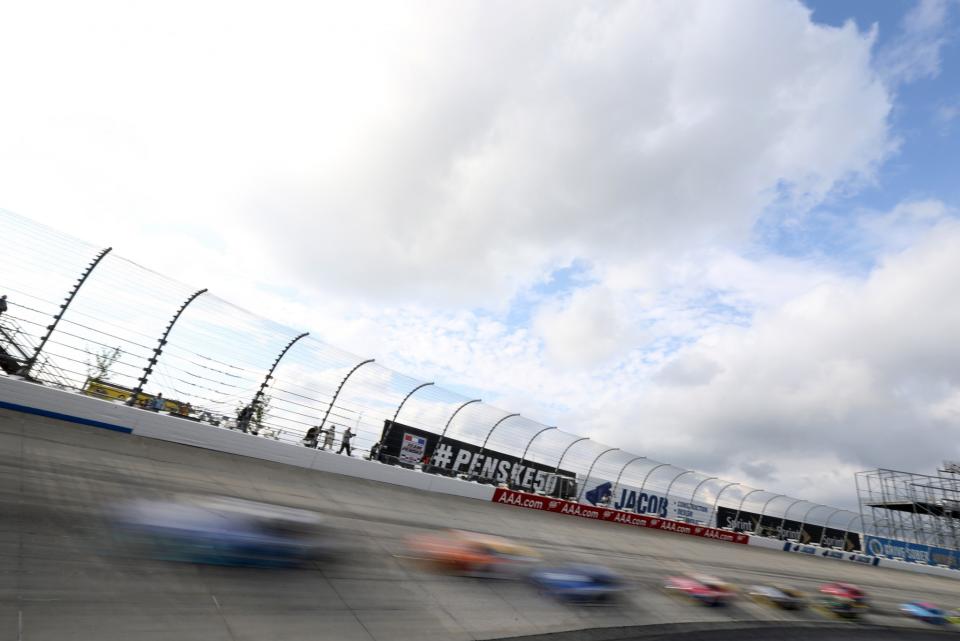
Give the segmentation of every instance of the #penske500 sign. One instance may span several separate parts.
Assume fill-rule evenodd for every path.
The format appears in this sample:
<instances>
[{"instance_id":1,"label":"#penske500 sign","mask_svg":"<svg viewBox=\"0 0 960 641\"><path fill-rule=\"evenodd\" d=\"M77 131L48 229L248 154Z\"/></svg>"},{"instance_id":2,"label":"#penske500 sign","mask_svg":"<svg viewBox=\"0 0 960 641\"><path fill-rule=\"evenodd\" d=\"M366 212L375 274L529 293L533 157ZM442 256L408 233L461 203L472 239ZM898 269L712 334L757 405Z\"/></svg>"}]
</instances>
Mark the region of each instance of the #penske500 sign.
<instances>
[{"instance_id":1,"label":"#penske500 sign","mask_svg":"<svg viewBox=\"0 0 960 641\"><path fill-rule=\"evenodd\" d=\"M515 486L556 496L570 496L576 493L576 475L572 472L528 460L522 460L518 457L447 437L440 439L439 435L402 424L385 421L381 442L380 454L405 464L424 463L431 471L449 474L460 474L498 483L508 483ZM410 446L415 441L415 447Z\"/></svg>"},{"instance_id":2,"label":"#penske500 sign","mask_svg":"<svg viewBox=\"0 0 960 641\"><path fill-rule=\"evenodd\" d=\"M680 522L655 516L640 515L610 508L589 506L579 503L502 488L498 488L492 497L493 502L596 520L614 522L639 527L666 530L688 535L746 545L749 539L748 535L697 525Z\"/></svg>"}]
</instances>

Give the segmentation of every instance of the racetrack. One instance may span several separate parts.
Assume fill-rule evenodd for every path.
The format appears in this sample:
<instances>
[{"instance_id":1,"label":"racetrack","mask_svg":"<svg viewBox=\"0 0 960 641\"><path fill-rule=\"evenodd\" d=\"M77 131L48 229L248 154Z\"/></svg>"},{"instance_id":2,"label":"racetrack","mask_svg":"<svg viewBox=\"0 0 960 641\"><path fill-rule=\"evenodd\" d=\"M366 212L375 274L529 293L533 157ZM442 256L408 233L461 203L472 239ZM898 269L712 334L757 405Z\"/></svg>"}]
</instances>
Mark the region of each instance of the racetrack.
<instances>
[{"instance_id":1,"label":"racetrack","mask_svg":"<svg viewBox=\"0 0 960 641\"><path fill-rule=\"evenodd\" d=\"M666 596L659 589L663 575L690 570L707 571L739 584L758 582L788 583L812 592L822 581L844 579L863 585L880 611L865 616L867 623L904 625L903 634L924 627L893 615L901 601L924 599L949 607L960 607L960 584L949 579L828 561L499 505L318 472L0 410L0 638L27 641L73 639L102 641L150 639L255 640L485 639L577 629L691 622L751 620L829 622L818 612L785 613L742 600L728 608L704 608ZM343 534L345 550L338 562L301 569L264 569L203 566L130 557L117 549L101 512L125 497L164 496L172 492L207 492L318 510ZM551 601L525 585L424 573L406 557L402 537L445 526L513 536L540 550L548 560L599 562L617 568L634 587L615 607L570 607Z\"/></svg>"}]
</instances>

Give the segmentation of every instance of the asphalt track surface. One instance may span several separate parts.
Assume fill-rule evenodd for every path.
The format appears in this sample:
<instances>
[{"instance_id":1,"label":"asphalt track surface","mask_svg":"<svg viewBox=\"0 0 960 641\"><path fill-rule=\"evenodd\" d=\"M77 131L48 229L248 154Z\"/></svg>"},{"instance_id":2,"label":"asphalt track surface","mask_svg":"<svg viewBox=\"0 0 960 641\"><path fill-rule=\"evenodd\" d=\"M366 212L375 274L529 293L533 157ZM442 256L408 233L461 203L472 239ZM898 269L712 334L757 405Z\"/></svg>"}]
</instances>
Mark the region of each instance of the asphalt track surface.
<instances>
[{"instance_id":1,"label":"asphalt track surface","mask_svg":"<svg viewBox=\"0 0 960 641\"><path fill-rule=\"evenodd\" d=\"M307 470L0 410L0 641L257 640L402 640L491 639L579 630L558 639L699 638L709 639L818 638L927 638L928 627L895 614L899 602L926 599L947 607L960 607L960 581L836 562L533 511ZM296 569L261 569L184 564L131 556L113 544L113 533L102 517L103 511L127 497L166 497L175 492L214 493L315 510L327 516L344 546L338 560ZM428 573L406 555L403 538L447 526L514 537L539 550L548 561L595 562L618 569L632 585L619 603L609 607L568 606L551 600L524 583L466 578ZM825 580L848 580L862 585L877 606L860 624L841 622L813 609L790 614L741 599L728 608L704 608L662 593L662 577L685 571L709 572L741 585L763 582L788 583L812 593ZM749 622L765 622L781 627L741 630ZM871 624L901 626L891 633L865 627ZM652 627L679 622L695 627Z\"/></svg>"}]
</instances>

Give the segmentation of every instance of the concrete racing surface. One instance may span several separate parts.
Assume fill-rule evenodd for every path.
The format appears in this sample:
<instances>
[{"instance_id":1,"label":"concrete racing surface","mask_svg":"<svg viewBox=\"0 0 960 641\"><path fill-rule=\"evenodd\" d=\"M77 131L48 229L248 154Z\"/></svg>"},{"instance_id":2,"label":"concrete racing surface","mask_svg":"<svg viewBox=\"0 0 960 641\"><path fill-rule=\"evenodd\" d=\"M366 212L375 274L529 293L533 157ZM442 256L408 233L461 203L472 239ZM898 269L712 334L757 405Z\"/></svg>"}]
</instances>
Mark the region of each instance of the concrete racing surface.
<instances>
[{"instance_id":1,"label":"concrete racing surface","mask_svg":"<svg viewBox=\"0 0 960 641\"><path fill-rule=\"evenodd\" d=\"M583 629L574 639L633 638L588 636L656 624L767 621L790 626L798 622L832 623L841 630L864 630L861 624L843 622L818 611L783 612L740 599L727 608L706 608L664 594L660 588L665 575L687 571L709 572L742 586L763 582L790 584L811 593L825 580L847 580L865 587L877 609L864 616L864 624L901 626L899 639L934 629L896 614L899 602L926 599L948 609L960 607L960 583L949 579L835 562L534 511L328 474L0 410L0 640L39 641L72 639L98 641L175 640L394 640L491 639ZM120 544L103 513L128 498L166 498L177 492L211 493L315 510L328 518L341 551L337 560L291 569L210 566L166 561L132 555ZM548 562L570 561L600 563L619 570L632 587L613 607L569 606L551 600L524 583L465 578L424 572L408 555L402 539L447 526L514 537L540 551ZM828 641L828 629L804 633ZM765 638L756 629L737 638ZM792 638L779 631L769 638Z\"/></svg>"},{"instance_id":2,"label":"concrete racing surface","mask_svg":"<svg viewBox=\"0 0 960 641\"><path fill-rule=\"evenodd\" d=\"M672 624L596 629L505 638L496 641L642 641L665 640L688 641L738 641L749 640L806 641L812 638L822 641L872 640L881 641L919 641L956 638L953 630L927 629L905 629L899 626L841 625L832 623L794 622L790 624L759 622L717 622L709 624Z\"/></svg>"}]
</instances>

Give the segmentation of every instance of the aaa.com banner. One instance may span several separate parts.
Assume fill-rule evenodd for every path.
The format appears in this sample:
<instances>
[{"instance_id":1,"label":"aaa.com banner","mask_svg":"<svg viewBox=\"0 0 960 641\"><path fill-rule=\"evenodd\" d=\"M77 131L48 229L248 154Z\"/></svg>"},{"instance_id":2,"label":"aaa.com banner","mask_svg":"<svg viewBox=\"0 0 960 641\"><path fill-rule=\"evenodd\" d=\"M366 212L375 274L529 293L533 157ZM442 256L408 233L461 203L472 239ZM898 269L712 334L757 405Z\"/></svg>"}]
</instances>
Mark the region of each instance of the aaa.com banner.
<instances>
[{"instance_id":1,"label":"aaa.com banner","mask_svg":"<svg viewBox=\"0 0 960 641\"><path fill-rule=\"evenodd\" d=\"M511 490L506 488L496 488L492 501L526 508L558 513L595 520L615 522L638 527L666 530L688 535L747 545L749 538L747 534L737 533L660 518L656 516L649 516L608 508L587 506L579 503Z\"/></svg>"}]
</instances>

